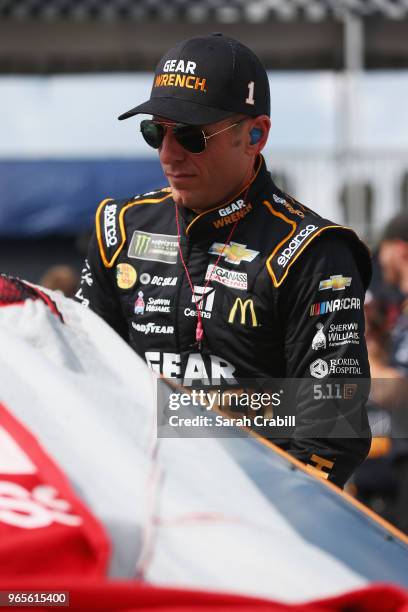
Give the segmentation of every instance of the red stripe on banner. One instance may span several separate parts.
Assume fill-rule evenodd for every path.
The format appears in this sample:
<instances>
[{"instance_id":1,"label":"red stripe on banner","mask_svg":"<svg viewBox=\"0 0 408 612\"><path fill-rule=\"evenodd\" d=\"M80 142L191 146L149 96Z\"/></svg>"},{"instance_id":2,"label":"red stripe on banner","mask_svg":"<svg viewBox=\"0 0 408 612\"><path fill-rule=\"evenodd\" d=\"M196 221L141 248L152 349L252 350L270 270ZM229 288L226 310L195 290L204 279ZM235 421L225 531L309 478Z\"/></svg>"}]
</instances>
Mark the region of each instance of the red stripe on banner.
<instances>
[{"instance_id":1,"label":"red stripe on banner","mask_svg":"<svg viewBox=\"0 0 408 612\"><path fill-rule=\"evenodd\" d=\"M26 427L13 416L4 406L0 404L0 498L0 576L35 575L67 575L100 576L106 574L110 551L110 545L103 527L74 493L65 475Z\"/></svg>"}]
</instances>

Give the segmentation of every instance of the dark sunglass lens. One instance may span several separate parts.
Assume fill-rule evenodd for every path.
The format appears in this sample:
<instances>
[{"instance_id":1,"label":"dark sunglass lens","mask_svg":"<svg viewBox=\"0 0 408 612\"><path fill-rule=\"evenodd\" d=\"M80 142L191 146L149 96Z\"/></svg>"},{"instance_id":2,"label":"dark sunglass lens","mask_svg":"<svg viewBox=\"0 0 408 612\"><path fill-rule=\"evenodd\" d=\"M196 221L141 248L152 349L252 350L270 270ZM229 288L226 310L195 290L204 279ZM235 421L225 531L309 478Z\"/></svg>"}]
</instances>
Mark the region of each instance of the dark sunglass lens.
<instances>
[{"instance_id":1,"label":"dark sunglass lens","mask_svg":"<svg viewBox=\"0 0 408 612\"><path fill-rule=\"evenodd\" d=\"M182 146L188 151L194 153L202 153L205 149L205 141L204 136L201 130L194 126L190 126L176 125L173 129L174 135L177 141Z\"/></svg>"},{"instance_id":2,"label":"dark sunglass lens","mask_svg":"<svg viewBox=\"0 0 408 612\"><path fill-rule=\"evenodd\" d=\"M145 140L148 145L156 149L158 149L161 145L164 137L165 129L161 124L155 123L148 120L143 120L140 125L140 129Z\"/></svg>"}]
</instances>

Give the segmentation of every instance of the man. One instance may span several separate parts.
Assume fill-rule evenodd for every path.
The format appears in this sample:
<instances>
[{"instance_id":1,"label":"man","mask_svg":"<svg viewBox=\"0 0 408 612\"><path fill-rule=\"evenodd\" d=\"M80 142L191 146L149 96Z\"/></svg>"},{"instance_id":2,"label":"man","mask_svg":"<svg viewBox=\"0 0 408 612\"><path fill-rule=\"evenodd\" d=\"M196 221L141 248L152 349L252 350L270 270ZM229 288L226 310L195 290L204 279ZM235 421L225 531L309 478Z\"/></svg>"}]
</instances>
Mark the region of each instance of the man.
<instances>
[{"instance_id":1,"label":"man","mask_svg":"<svg viewBox=\"0 0 408 612\"><path fill-rule=\"evenodd\" d=\"M352 231L327 221L279 190L273 183L260 154L267 140L270 127L269 83L266 72L254 53L237 41L219 34L182 41L167 53L157 65L150 100L119 116L122 120L144 112L154 117L141 123L142 134L148 144L156 148L170 187L122 201L104 200L97 209L95 230L77 297L103 317L158 372L183 384L238 384L242 379L323 378L329 375L358 378L370 376L364 339L363 296L371 274L368 252ZM279 444L321 476L342 486L357 464L363 460L369 448L366 417L361 405L353 416L352 433L347 439L329 438L337 407L328 408L320 388L315 399L301 390L296 401L296 429L293 439L279 440Z\"/></svg>"},{"instance_id":2,"label":"man","mask_svg":"<svg viewBox=\"0 0 408 612\"><path fill-rule=\"evenodd\" d=\"M388 223L383 235L379 251L379 261L385 281L397 287L405 298L402 305L400 314L392 334L390 352L390 364L375 363L376 374L378 377L399 378L408 376L408 214L404 212L397 215Z\"/></svg>"},{"instance_id":3,"label":"man","mask_svg":"<svg viewBox=\"0 0 408 612\"><path fill-rule=\"evenodd\" d=\"M378 252L378 259L384 281L398 289L403 297L400 312L394 324L388 341L385 333L378 334L368 326L368 335L367 340L371 370L373 378L371 397L375 404L372 408L370 416L375 430L380 425L380 437L374 437L368 460L356 473L355 478L359 499L370 506L378 509L384 517L405 532L408 532L407 506L408 500L407 478L408 474L408 355L408 213L402 212L395 216L387 225L383 233Z\"/></svg>"}]
</instances>

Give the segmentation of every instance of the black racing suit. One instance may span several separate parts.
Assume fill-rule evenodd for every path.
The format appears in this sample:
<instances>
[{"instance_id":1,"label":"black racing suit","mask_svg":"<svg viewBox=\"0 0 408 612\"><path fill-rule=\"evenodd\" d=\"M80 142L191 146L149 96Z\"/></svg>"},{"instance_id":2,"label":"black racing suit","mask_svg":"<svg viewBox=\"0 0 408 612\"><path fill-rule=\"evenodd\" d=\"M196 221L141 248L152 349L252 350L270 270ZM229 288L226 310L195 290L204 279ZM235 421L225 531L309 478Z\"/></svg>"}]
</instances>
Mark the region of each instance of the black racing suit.
<instances>
[{"instance_id":1,"label":"black racing suit","mask_svg":"<svg viewBox=\"0 0 408 612\"><path fill-rule=\"evenodd\" d=\"M154 370L187 385L194 381L204 384L226 381L238 384L240 380L301 379L321 386L314 398L300 388L296 398L296 429L291 439L273 440L317 473L341 486L368 453L370 438L363 400L354 412L351 428L355 434L330 436L322 423L339 408L324 400L321 383L329 378L361 380L370 378L364 334L364 292L370 279L371 265L367 249L352 231L324 219L276 188L260 156L245 202L245 190L231 200L198 215L179 206L180 247L193 284L203 321L204 337L200 346L196 341L197 307L180 257L174 202L169 188L123 200L103 200L97 211L95 232L91 241L77 298L107 321ZM225 247L228 236L237 221L232 237Z\"/></svg>"}]
</instances>

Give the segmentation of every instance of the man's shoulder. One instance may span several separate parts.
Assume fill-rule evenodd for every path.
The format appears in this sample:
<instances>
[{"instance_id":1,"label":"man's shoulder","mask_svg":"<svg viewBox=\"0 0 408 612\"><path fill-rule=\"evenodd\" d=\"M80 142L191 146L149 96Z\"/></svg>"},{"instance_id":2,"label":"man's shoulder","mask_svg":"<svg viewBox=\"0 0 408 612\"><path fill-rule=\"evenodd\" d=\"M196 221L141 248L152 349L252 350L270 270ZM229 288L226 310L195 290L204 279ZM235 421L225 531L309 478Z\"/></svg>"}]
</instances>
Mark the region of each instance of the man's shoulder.
<instances>
[{"instance_id":1,"label":"man's shoulder","mask_svg":"<svg viewBox=\"0 0 408 612\"><path fill-rule=\"evenodd\" d=\"M172 203L171 191L169 187L164 188L152 191L127 198L119 199L107 198L102 200L97 209L95 217L95 232L101 258L106 268L111 268L126 241L127 231L128 226L136 224L142 221L147 216L146 222L151 223L157 215L156 205Z\"/></svg>"},{"instance_id":2,"label":"man's shoulder","mask_svg":"<svg viewBox=\"0 0 408 612\"><path fill-rule=\"evenodd\" d=\"M275 287L281 286L288 277L293 266L297 266L312 258L324 257L337 251L350 253L360 271L364 286L368 286L371 276L371 260L369 251L365 244L361 241L353 229L332 221L321 216L314 211L278 189L275 189L264 203L271 216L275 234L273 247L267 261L267 268Z\"/></svg>"}]
</instances>

